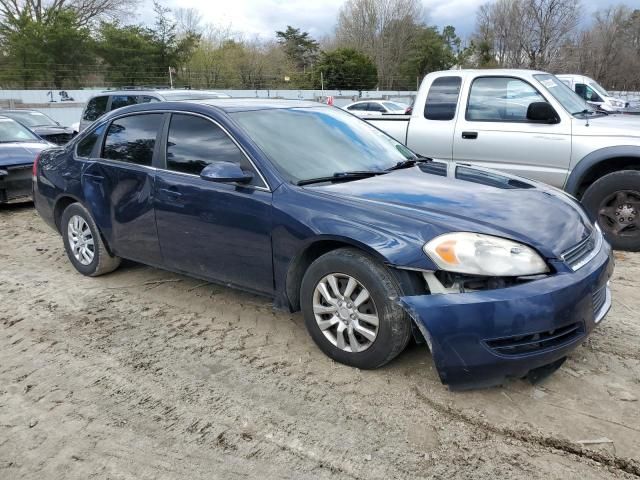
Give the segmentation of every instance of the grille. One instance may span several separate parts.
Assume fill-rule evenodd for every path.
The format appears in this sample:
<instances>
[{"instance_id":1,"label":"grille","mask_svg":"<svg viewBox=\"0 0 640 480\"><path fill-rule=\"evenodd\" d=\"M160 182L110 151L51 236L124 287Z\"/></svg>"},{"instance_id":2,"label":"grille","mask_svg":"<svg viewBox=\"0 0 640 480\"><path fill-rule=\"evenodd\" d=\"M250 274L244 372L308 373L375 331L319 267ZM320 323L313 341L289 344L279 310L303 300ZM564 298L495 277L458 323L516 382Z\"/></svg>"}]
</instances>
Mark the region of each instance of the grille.
<instances>
[{"instance_id":1,"label":"grille","mask_svg":"<svg viewBox=\"0 0 640 480\"><path fill-rule=\"evenodd\" d=\"M592 298L593 296L593 306L594 314L598 314L605 304L607 295L606 286L604 286L594 292Z\"/></svg>"},{"instance_id":2,"label":"grille","mask_svg":"<svg viewBox=\"0 0 640 480\"><path fill-rule=\"evenodd\" d=\"M592 254L596 251L598 244L599 233L595 228L590 235L579 243L562 254L562 258L573 270L577 270L586 263Z\"/></svg>"},{"instance_id":3,"label":"grille","mask_svg":"<svg viewBox=\"0 0 640 480\"><path fill-rule=\"evenodd\" d=\"M570 342L584 333L584 328L582 322L577 322L566 326L553 330L518 336L489 340L485 342L490 349L496 353L501 355L512 356L538 352L560 346Z\"/></svg>"}]
</instances>

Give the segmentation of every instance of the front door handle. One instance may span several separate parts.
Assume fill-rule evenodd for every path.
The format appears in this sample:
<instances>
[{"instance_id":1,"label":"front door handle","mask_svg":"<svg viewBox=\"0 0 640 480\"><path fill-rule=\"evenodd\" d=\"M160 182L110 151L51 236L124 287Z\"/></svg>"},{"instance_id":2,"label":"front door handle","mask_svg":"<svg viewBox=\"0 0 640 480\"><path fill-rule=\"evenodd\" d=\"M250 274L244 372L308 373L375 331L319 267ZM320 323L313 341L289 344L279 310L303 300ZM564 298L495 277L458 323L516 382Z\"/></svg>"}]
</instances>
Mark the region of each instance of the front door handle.
<instances>
[{"instance_id":1,"label":"front door handle","mask_svg":"<svg viewBox=\"0 0 640 480\"><path fill-rule=\"evenodd\" d=\"M478 137L478 132L463 131L462 134L462 138L465 139L477 139Z\"/></svg>"}]
</instances>

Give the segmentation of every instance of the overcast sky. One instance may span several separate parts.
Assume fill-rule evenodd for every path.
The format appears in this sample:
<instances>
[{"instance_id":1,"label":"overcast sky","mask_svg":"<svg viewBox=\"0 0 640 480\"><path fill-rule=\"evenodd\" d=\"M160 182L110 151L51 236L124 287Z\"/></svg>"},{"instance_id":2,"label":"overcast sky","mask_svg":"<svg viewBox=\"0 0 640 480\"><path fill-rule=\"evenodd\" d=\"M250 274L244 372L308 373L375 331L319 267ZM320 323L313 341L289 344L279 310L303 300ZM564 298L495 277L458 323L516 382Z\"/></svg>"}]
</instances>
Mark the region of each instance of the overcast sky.
<instances>
[{"instance_id":1,"label":"overcast sky","mask_svg":"<svg viewBox=\"0 0 640 480\"><path fill-rule=\"evenodd\" d=\"M234 32L241 32L247 37L258 36L265 40L273 37L276 30L284 30L288 24L308 31L313 37L318 38L331 33L335 27L338 10L345 0L216 0L212 1L192 0L160 0L165 6L172 8L195 8L202 13L204 22L231 27ZM472 33L475 21L475 12L478 6L491 0L423 0L427 23L441 27L449 24L454 26L460 35L464 37ZM640 0L582 0L582 7L586 17L590 18L593 12L608 5L624 3L630 7L640 8ZM151 14L150 0L144 10ZM148 18L147 12L143 12L141 16Z\"/></svg>"}]
</instances>

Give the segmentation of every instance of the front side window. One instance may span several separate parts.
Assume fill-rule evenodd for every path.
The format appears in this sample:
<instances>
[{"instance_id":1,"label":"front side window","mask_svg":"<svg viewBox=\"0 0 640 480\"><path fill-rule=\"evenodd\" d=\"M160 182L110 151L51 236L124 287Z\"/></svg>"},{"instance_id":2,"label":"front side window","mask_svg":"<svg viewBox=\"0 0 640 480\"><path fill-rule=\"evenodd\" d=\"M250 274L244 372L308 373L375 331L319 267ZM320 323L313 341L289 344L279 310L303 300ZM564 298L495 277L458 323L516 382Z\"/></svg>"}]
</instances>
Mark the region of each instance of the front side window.
<instances>
[{"instance_id":1,"label":"front side window","mask_svg":"<svg viewBox=\"0 0 640 480\"><path fill-rule=\"evenodd\" d=\"M424 113L425 118L431 120L446 121L453 120L455 116L462 79L458 76L447 76L441 77L434 80L429 90L427 97Z\"/></svg>"},{"instance_id":2,"label":"front side window","mask_svg":"<svg viewBox=\"0 0 640 480\"><path fill-rule=\"evenodd\" d=\"M101 125L88 134L81 140L78 143L76 147L76 156L80 157L87 158L91 157L96 143L102 134L104 130L105 126Z\"/></svg>"},{"instance_id":3,"label":"front side window","mask_svg":"<svg viewBox=\"0 0 640 480\"><path fill-rule=\"evenodd\" d=\"M122 161L142 165L150 166L152 163L155 141L162 124L163 114L140 114L116 119L110 124L106 134L103 150L102 158Z\"/></svg>"},{"instance_id":4,"label":"front side window","mask_svg":"<svg viewBox=\"0 0 640 480\"><path fill-rule=\"evenodd\" d=\"M482 77L474 80L470 92L466 115L466 120L478 121L523 122L527 122L527 109L532 102L546 102L545 98L541 95L530 85L523 80L507 77Z\"/></svg>"},{"instance_id":5,"label":"front side window","mask_svg":"<svg viewBox=\"0 0 640 480\"><path fill-rule=\"evenodd\" d=\"M255 172L254 168L240 149L221 128L212 122L204 118L192 115L180 114L173 114L170 122L166 153L167 169L178 172L199 175L204 167L214 162L228 162L238 164L243 170ZM251 184L264 186L259 177L255 174Z\"/></svg>"},{"instance_id":6,"label":"front side window","mask_svg":"<svg viewBox=\"0 0 640 480\"><path fill-rule=\"evenodd\" d=\"M586 100L592 102L602 102L602 99L594 89L587 85L583 84L576 84L576 93L578 93Z\"/></svg>"},{"instance_id":7,"label":"front side window","mask_svg":"<svg viewBox=\"0 0 640 480\"><path fill-rule=\"evenodd\" d=\"M307 108L286 108L236 112L230 114L264 153L283 176L293 183L320 177L330 177L337 173L359 171L383 171L408 159L416 159L415 155L403 145L381 131L340 109L320 106Z\"/></svg>"},{"instance_id":8,"label":"front side window","mask_svg":"<svg viewBox=\"0 0 640 480\"><path fill-rule=\"evenodd\" d=\"M136 104L137 102L136 97L129 95L113 95L110 109L113 110L126 106Z\"/></svg>"},{"instance_id":9,"label":"front side window","mask_svg":"<svg viewBox=\"0 0 640 480\"><path fill-rule=\"evenodd\" d=\"M97 119L106 112L108 100L109 96L99 96L93 98L88 102L84 113L83 120L88 121L93 121Z\"/></svg>"}]
</instances>

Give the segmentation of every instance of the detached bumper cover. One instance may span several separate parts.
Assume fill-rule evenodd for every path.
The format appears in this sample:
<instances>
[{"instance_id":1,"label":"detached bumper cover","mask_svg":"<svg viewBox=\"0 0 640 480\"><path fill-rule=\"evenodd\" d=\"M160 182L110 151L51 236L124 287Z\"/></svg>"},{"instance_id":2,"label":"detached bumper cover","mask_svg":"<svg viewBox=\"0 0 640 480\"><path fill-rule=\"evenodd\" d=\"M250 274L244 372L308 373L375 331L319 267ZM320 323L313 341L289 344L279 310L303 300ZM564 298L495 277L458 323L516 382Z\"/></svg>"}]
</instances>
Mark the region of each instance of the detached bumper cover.
<instances>
[{"instance_id":1,"label":"detached bumper cover","mask_svg":"<svg viewBox=\"0 0 640 480\"><path fill-rule=\"evenodd\" d=\"M522 377L532 370L559 361L584 340L606 314L611 304L608 280L613 270L613 258L609 245L604 241L599 253L586 265L577 271L557 273L547 278L508 288L467 293L411 296L400 298L401 303L414 320L430 345L434 361L442 382L456 388L471 388L498 385L507 377Z\"/></svg>"},{"instance_id":2,"label":"detached bumper cover","mask_svg":"<svg viewBox=\"0 0 640 480\"><path fill-rule=\"evenodd\" d=\"M0 203L8 202L15 199L24 198L31 196L32 185L32 163L25 165L21 165L4 167L0 167Z\"/></svg>"}]
</instances>

